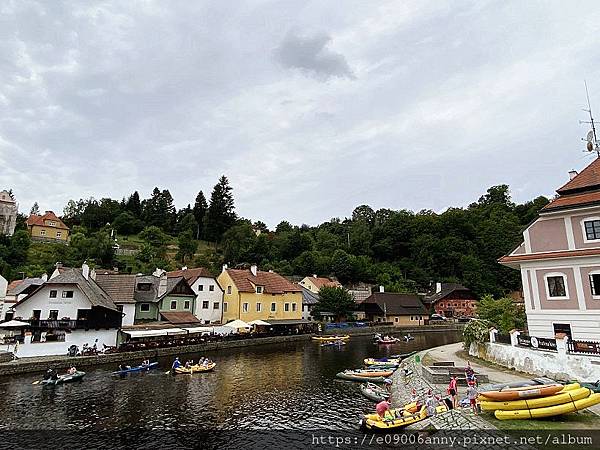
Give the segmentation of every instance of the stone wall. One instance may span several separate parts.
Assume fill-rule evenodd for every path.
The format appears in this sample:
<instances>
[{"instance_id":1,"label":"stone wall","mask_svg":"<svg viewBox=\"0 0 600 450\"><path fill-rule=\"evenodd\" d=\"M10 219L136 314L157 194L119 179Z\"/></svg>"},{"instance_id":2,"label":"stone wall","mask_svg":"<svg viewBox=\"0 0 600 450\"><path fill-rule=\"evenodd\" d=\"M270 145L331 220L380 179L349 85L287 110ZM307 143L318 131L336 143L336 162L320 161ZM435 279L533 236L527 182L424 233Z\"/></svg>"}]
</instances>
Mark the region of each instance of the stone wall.
<instances>
[{"instance_id":1,"label":"stone wall","mask_svg":"<svg viewBox=\"0 0 600 450\"><path fill-rule=\"evenodd\" d=\"M594 382L600 378L600 357L591 355L573 355L562 352L553 352L512 346L507 344L491 343L483 344L472 343L469 350L469 354L506 367L534 375L543 376L562 381L575 380L579 381Z\"/></svg>"}]
</instances>

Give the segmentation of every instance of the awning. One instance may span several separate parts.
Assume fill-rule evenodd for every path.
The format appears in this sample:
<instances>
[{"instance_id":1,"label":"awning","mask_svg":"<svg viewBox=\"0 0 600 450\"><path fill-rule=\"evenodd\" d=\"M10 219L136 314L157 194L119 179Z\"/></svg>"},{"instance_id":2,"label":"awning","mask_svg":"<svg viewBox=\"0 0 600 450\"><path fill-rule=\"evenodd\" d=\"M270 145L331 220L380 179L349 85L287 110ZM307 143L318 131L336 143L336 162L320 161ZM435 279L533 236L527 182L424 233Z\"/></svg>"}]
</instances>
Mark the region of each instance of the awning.
<instances>
[{"instance_id":1,"label":"awning","mask_svg":"<svg viewBox=\"0 0 600 450\"><path fill-rule=\"evenodd\" d=\"M252 320L254 321L249 322L249 325L266 326L270 326L271 324L262 320L258 319L256 320Z\"/></svg>"},{"instance_id":2,"label":"awning","mask_svg":"<svg viewBox=\"0 0 600 450\"><path fill-rule=\"evenodd\" d=\"M231 322L224 324L223 326L237 329L244 328L251 328L251 326L247 323L241 320L238 319Z\"/></svg>"},{"instance_id":3,"label":"awning","mask_svg":"<svg viewBox=\"0 0 600 450\"><path fill-rule=\"evenodd\" d=\"M19 328L27 326L29 326L29 323L16 320L12 320L2 323L0 323L0 328Z\"/></svg>"},{"instance_id":4,"label":"awning","mask_svg":"<svg viewBox=\"0 0 600 450\"><path fill-rule=\"evenodd\" d=\"M122 332L129 335L130 337L135 338L145 337L166 336L168 329L157 329L155 330L122 330Z\"/></svg>"},{"instance_id":5,"label":"awning","mask_svg":"<svg viewBox=\"0 0 600 450\"><path fill-rule=\"evenodd\" d=\"M183 329L187 330L189 334L208 333L213 333L215 328L211 327L192 327L190 328L185 328Z\"/></svg>"},{"instance_id":6,"label":"awning","mask_svg":"<svg viewBox=\"0 0 600 450\"><path fill-rule=\"evenodd\" d=\"M177 335L188 334L188 331L184 329L180 328L169 328L164 330L167 332L167 335Z\"/></svg>"}]
</instances>

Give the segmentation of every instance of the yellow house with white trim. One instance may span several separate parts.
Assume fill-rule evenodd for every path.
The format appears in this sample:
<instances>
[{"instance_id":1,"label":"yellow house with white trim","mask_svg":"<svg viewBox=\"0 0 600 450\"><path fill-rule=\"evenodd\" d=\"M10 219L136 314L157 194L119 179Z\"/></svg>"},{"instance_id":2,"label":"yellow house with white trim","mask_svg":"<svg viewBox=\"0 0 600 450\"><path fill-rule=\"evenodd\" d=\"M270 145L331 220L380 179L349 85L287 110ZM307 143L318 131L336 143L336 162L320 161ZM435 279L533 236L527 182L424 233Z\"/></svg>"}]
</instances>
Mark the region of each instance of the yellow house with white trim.
<instances>
[{"instance_id":1,"label":"yellow house with white trim","mask_svg":"<svg viewBox=\"0 0 600 450\"><path fill-rule=\"evenodd\" d=\"M302 320L302 291L301 287L292 283L277 273L270 271L259 271L254 264L250 269L224 269L217 279L218 283L224 289L223 312L223 323L238 319L248 323L255 320Z\"/></svg>"},{"instance_id":2,"label":"yellow house with white trim","mask_svg":"<svg viewBox=\"0 0 600 450\"><path fill-rule=\"evenodd\" d=\"M52 241L66 243L69 239L69 229L60 218L59 218L51 211L46 211L44 215L30 215L26 222L29 234L33 240Z\"/></svg>"}]
</instances>

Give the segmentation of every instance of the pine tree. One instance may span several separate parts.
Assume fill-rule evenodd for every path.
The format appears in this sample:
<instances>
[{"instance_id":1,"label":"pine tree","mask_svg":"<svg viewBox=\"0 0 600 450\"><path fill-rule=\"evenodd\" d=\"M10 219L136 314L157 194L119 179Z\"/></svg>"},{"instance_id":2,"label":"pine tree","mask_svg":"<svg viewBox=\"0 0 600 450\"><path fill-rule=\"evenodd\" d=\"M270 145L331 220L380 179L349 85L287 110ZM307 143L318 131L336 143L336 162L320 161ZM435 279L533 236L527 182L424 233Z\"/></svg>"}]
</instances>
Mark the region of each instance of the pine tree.
<instances>
[{"instance_id":1,"label":"pine tree","mask_svg":"<svg viewBox=\"0 0 600 450\"><path fill-rule=\"evenodd\" d=\"M142 208L140 200L139 194L136 190L127 200L124 206L126 210L132 214L135 218L140 218L142 214Z\"/></svg>"},{"instance_id":2,"label":"pine tree","mask_svg":"<svg viewBox=\"0 0 600 450\"><path fill-rule=\"evenodd\" d=\"M205 217L208 207L207 202L202 190L200 190L196 197L194 206L192 212L196 221L198 225L196 236L197 239L200 239L204 237L204 233L203 232Z\"/></svg>"},{"instance_id":3,"label":"pine tree","mask_svg":"<svg viewBox=\"0 0 600 450\"><path fill-rule=\"evenodd\" d=\"M226 177L222 176L214 187L211 195L210 204L207 211L205 219L205 238L218 242L221 238L224 232L232 226L236 219L233 195L232 194L232 189Z\"/></svg>"},{"instance_id":4,"label":"pine tree","mask_svg":"<svg viewBox=\"0 0 600 450\"><path fill-rule=\"evenodd\" d=\"M39 206L37 202L34 202L34 203L31 209L30 214L31 215L39 215L40 213L40 211Z\"/></svg>"}]
</instances>

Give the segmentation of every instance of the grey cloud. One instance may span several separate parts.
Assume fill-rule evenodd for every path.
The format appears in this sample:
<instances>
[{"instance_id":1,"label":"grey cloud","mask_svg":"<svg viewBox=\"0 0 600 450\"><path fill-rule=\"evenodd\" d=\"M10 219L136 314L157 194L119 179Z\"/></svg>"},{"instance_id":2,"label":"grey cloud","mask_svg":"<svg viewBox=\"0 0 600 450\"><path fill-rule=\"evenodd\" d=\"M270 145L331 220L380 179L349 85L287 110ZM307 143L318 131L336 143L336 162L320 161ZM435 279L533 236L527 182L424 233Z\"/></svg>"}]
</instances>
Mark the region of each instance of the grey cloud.
<instances>
[{"instance_id":1,"label":"grey cloud","mask_svg":"<svg viewBox=\"0 0 600 450\"><path fill-rule=\"evenodd\" d=\"M332 40L330 36L324 33L320 33L309 35L301 35L296 32L288 32L279 47L275 48L275 57L284 67L298 69L305 71L322 78L341 77L354 78L354 75L344 56L329 49L328 46Z\"/></svg>"}]
</instances>

